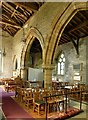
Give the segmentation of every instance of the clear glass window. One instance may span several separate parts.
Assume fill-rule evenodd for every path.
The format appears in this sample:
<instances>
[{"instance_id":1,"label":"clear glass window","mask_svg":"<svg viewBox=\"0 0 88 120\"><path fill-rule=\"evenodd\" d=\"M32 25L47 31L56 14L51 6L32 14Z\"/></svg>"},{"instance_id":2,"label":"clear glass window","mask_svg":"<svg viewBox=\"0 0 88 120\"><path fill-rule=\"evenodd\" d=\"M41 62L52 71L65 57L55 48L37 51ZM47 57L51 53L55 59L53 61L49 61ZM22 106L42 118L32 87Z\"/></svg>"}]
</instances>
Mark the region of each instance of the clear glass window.
<instances>
[{"instance_id":1,"label":"clear glass window","mask_svg":"<svg viewBox=\"0 0 88 120\"><path fill-rule=\"evenodd\" d=\"M65 57L63 53L60 55L59 61L58 59L59 63L58 61L58 74L60 75L64 75L65 71Z\"/></svg>"}]
</instances>

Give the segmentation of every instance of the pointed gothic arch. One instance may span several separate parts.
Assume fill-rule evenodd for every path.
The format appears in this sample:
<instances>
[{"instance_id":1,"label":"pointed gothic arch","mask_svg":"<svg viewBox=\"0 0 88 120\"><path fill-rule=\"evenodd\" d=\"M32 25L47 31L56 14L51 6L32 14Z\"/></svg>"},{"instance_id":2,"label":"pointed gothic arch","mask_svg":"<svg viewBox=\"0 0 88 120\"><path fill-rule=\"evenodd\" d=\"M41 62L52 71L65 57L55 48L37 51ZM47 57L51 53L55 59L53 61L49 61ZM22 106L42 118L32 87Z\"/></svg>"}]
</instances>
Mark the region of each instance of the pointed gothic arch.
<instances>
[{"instance_id":1,"label":"pointed gothic arch","mask_svg":"<svg viewBox=\"0 0 88 120\"><path fill-rule=\"evenodd\" d=\"M36 28L30 28L30 29L27 35L26 36L26 44L23 49L21 55L21 61L20 65L22 68L25 67L25 60L27 49L31 50L30 49L32 44L36 37L38 39L42 49L42 59L43 57L44 42L44 39L42 35L38 29Z\"/></svg>"},{"instance_id":2,"label":"pointed gothic arch","mask_svg":"<svg viewBox=\"0 0 88 120\"><path fill-rule=\"evenodd\" d=\"M75 3L77 2L73 2L71 3L70 3L66 9L61 17L62 18L58 18L58 15L56 19L57 19L54 25L55 25L53 30L52 31L50 36L49 39L50 42L48 43L47 52L46 57L45 55L46 59L45 63L52 64L53 64L56 56L55 52L56 53L58 47L59 41L63 32L65 28L69 22L75 15L78 11L84 10L88 10L88 4L87 6L88 3L87 2Z\"/></svg>"}]
</instances>

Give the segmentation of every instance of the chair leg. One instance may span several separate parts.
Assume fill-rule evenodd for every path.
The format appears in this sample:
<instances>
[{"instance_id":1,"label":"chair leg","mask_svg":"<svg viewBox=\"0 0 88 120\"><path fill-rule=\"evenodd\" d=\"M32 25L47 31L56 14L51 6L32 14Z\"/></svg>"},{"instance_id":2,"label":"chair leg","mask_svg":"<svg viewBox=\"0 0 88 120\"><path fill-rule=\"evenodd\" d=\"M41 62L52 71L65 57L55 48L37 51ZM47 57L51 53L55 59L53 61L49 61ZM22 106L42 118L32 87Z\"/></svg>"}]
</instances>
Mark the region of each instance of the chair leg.
<instances>
[{"instance_id":1,"label":"chair leg","mask_svg":"<svg viewBox=\"0 0 88 120\"><path fill-rule=\"evenodd\" d=\"M38 116L40 113L40 105L38 105Z\"/></svg>"},{"instance_id":2,"label":"chair leg","mask_svg":"<svg viewBox=\"0 0 88 120\"><path fill-rule=\"evenodd\" d=\"M33 112L35 112L35 104L33 104Z\"/></svg>"}]
</instances>

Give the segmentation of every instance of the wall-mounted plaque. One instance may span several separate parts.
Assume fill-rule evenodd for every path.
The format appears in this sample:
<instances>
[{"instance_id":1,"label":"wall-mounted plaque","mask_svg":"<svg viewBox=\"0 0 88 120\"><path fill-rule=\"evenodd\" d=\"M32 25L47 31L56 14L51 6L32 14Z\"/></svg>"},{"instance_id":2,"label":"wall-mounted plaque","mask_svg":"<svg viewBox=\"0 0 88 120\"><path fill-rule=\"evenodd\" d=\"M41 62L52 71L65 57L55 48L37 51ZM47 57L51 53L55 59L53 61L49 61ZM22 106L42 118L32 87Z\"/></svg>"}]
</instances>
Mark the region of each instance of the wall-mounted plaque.
<instances>
[{"instance_id":1,"label":"wall-mounted plaque","mask_svg":"<svg viewBox=\"0 0 88 120\"><path fill-rule=\"evenodd\" d=\"M84 64L81 63L79 64L74 64L73 66L73 70L82 70L82 65Z\"/></svg>"},{"instance_id":2,"label":"wall-mounted plaque","mask_svg":"<svg viewBox=\"0 0 88 120\"><path fill-rule=\"evenodd\" d=\"M75 80L81 81L80 80L80 76L78 75L77 77L75 74L74 79Z\"/></svg>"}]
</instances>

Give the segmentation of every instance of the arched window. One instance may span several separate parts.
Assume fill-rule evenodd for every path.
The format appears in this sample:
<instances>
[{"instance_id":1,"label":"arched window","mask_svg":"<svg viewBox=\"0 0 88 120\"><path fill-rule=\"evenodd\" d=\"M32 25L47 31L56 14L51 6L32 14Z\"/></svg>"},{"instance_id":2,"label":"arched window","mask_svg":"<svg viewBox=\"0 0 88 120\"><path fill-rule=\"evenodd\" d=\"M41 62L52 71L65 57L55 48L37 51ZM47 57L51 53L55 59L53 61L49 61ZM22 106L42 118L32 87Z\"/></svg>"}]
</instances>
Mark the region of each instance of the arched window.
<instances>
[{"instance_id":1,"label":"arched window","mask_svg":"<svg viewBox=\"0 0 88 120\"><path fill-rule=\"evenodd\" d=\"M16 58L15 65L15 69L16 71L18 67L18 63Z\"/></svg>"},{"instance_id":2,"label":"arched window","mask_svg":"<svg viewBox=\"0 0 88 120\"><path fill-rule=\"evenodd\" d=\"M63 53L60 55L60 57L58 63L58 75L64 75L65 71L65 57Z\"/></svg>"}]
</instances>

